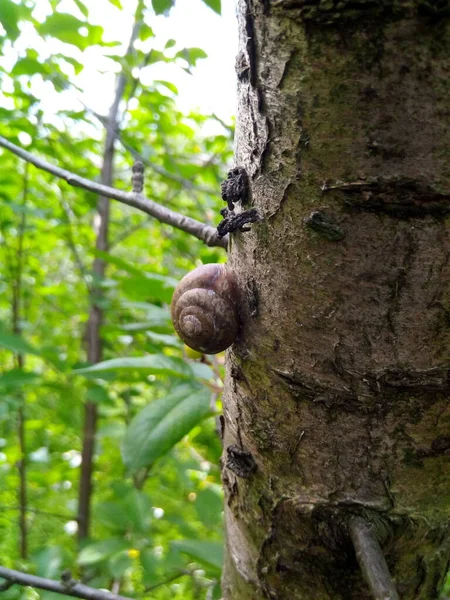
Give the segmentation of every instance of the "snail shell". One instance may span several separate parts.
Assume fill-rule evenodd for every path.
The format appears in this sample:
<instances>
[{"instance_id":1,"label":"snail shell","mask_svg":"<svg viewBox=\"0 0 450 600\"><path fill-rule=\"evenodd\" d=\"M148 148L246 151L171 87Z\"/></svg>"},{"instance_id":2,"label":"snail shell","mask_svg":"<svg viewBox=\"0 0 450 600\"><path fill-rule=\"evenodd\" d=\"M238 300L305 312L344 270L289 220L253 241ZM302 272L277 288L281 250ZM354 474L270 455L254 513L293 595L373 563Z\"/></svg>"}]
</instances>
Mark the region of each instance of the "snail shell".
<instances>
[{"instance_id":1,"label":"snail shell","mask_svg":"<svg viewBox=\"0 0 450 600\"><path fill-rule=\"evenodd\" d=\"M177 333L187 346L202 353L211 354L219 353L232 345L236 338L239 330L238 300L238 287L236 279L232 271L222 264L206 264L187 274L180 282L176 288L171 302L171 315L174 327Z\"/></svg>"}]
</instances>

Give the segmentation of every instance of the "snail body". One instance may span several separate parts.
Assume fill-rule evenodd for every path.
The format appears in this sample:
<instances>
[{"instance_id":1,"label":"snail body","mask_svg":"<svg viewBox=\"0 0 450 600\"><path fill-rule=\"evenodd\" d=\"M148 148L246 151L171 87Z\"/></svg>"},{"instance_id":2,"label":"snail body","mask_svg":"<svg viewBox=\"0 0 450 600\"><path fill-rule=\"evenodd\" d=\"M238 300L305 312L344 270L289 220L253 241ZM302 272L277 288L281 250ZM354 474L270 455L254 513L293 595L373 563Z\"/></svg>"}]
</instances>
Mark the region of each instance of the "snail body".
<instances>
[{"instance_id":1,"label":"snail body","mask_svg":"<svg viewBox=\"0 0 450 600\"><path fill-rule=\"evenodd\" d=\"M219 353L232 345L238 335L239 327L238 302L238 286L234 273L224 264L206 264L187 274L180 282L176 288L171 302L171 315L173 324L177 333L187 346L202 353L211 354Z\"/></svg>"}]
</instances>

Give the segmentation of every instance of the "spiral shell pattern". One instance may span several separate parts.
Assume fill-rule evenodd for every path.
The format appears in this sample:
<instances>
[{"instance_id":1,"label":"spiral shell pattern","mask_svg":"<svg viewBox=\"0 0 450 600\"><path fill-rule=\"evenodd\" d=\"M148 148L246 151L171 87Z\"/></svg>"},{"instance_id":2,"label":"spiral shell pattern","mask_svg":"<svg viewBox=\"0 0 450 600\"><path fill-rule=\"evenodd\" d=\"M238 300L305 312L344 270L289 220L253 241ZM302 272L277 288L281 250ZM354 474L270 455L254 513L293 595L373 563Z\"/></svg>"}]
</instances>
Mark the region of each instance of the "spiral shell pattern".
<instances>
[{"instance_id":1,"label":"spiral shell pattern","mask_svg":"<svg viewBox=\"0 0 450 600\"><path fill-rule=\"evenodd\" d=\"M235 276L224 264L208 264L200 267L185 276L180 282L175 290L171 305L171 316L176 332L186 345L197 351L208 354L214 354L222 351L232 345L236 338L239 330L238 301L238 288Z\"/></svg>"}]
</instances>

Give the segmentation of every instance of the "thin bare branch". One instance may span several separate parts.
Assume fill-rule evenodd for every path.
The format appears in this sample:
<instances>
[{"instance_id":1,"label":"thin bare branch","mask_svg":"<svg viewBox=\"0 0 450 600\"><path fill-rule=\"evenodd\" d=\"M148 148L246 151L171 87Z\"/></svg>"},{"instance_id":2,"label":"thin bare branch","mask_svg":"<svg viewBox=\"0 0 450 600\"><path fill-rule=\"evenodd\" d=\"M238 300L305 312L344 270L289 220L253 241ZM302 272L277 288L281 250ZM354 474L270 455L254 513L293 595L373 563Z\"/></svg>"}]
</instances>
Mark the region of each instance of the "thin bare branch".
<instances>
[{"instance_id":1,"label":"thin bare branch","mask_svg":"<svg viewBox=\"0 0 450 600\"><path fill-rule=\"evenodd\" d=\"M164 585L167 585L172 582L184 576L192 576L192 572L188 570L180 570L164 580L155 584L145 588L145 592L153 591L154 590Z\"/></svg>"},{"instance_id":2,"label":"thin bare branch","mask_svg":"<svg viewBox=\"0 0 450 600\"><path fill-rule=\"evenodd\" d=\"M161 222L172 226L192 235L210 246L222 247L226 249L228 244L228 236L220 239L215 228L183 215L165 207L147 198L143 195L131 192L126 192L107 186L103 185L77 175L72 172L53 165L12 143L0 135L0 146L12 152L24 160L32 164L38 168L66 181L69 185L87 190L115 200L138 209Z\"/></svg>"},{"instance_id":3,"label":"thin bare branch","mask_svg":"<svg viewBox=\"0 0 450 600\"><path fill-rule=\"evenodd\" d=\"M46 511L38 509L27 507L27 512L39 515L51 516L52 517L69 521L74 521L78 518L74 515L68 515ZM13 511L20 510L21 506L16 506L0 505L0 512L7 511Z\"/></svg>"},{"instance_id":4,"label":"thin bare branch","mask_svg":"<svg viewBox=\"0 0 450 600\"><path fill-rule=\"evenodd\" d=\"M357 560L361 569L362 574L368 585L374 600L400 600L391 576L382 551L377 539L372 525L360 517L355 517L350 521L349 526L350 535L355 549Z\"/></svg>"},{"instance_id":5,"label":"thin bare branch","mask_svg":"<svg viewBox=\"0 0 450 600\"><path fill-rule=\"evenodd\" d=\"M87 269L85 265L77 248L73 234L72 229L71 209L62 196L61 195L60 200L61 206L65 215L67 227L67 242L72 253L81 275L88 291L91 292L91 287L89 281L87 277Z\"/></svg>"},{"instance_id":6,"label":"thin bare branch","mask_svg":"<svg viewBox=\"0 0 450 600\"><path fill-rule=\"evenodd\" d=\"M131 600L130 598L89 587L73 580L65 584L53 580L32 575L0 566L0 577L11 583L45 590L69 596L80 598L87 600Z\"/></svg>"},{"instance_id":7,"label":"thin bare branch","mask_svg":"<svg viewBox=\"0 0 450 600\"><path fill-rule=\"evenodd\" d=\"M150 220L146 219L147 220L142 221L131 226L127 229L123 230L123 232L110 242L110 249L119 244L132 235L138 231L144 228L149 224Z\"/></svg>"},{"instance_id":8,"label":"thin bare branch","mask_svg":"<svg viewBox=\"0 0 450 600\"><path fill-rule=\"evenodd\" d=\"M116 131L114 131L114 126L110 124L109 118L96 112L92 109L77 95L76 100L82 105L85 112L90 115L96 118L103 126L107 130L115 133L117 141L136 159L140 160L151 169L167 179L177 182L185 188L194 192L200 192L215 195L216 192L210 188L194 183L190 180L166 170L166 169L147 160L130 144L124 140L119 127L116 126ZM56 76L59 84L67 91L75 86L61 77ZM123 114L128 111L128 103L132 98L137 89L132 89ZM146 65L145 58L140 68L141 69ZM141 82L135 79L136 85ZM214 114L212 118L217 118ZM233 128L227 127L231 131Z\"/></svg>"},{"instance_id":9,"label":"thin bare branch","mask_svg":"<svg viewBox=\"0 0 450 600\"><path fill-rule=\"evenodd\" d=\"M10 581L6 581L1 584L0 585L0 592L6 591L7 590L14 585L14 582Z\"/></svg>"}]
</instances>

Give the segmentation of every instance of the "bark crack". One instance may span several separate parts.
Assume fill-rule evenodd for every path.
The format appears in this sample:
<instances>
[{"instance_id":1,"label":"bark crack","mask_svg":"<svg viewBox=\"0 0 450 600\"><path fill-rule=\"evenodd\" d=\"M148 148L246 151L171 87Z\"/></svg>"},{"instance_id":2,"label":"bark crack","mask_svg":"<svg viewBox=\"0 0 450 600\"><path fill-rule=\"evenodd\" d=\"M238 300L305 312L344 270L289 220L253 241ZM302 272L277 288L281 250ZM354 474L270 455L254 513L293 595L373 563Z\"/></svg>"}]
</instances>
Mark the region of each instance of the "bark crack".
<instances>
[{"instance_id":1,"label":"bark crack","mask_svg":"<svg viewBox=\"0 0 450 600\"><path fill-rule=\"evenodd\" d=\"M345 204L350 207L370 212L386 214L395 218L404 219L417 218L421 219L430 216L437 218L443 218L450 214L450 191L441 190L426 180L403 177L375 177L348 182L338 181L332 183L325 182L322 187L322 192L326 193L332 191L340 192L343 196Z\"/></svg>"}]
</instances>

